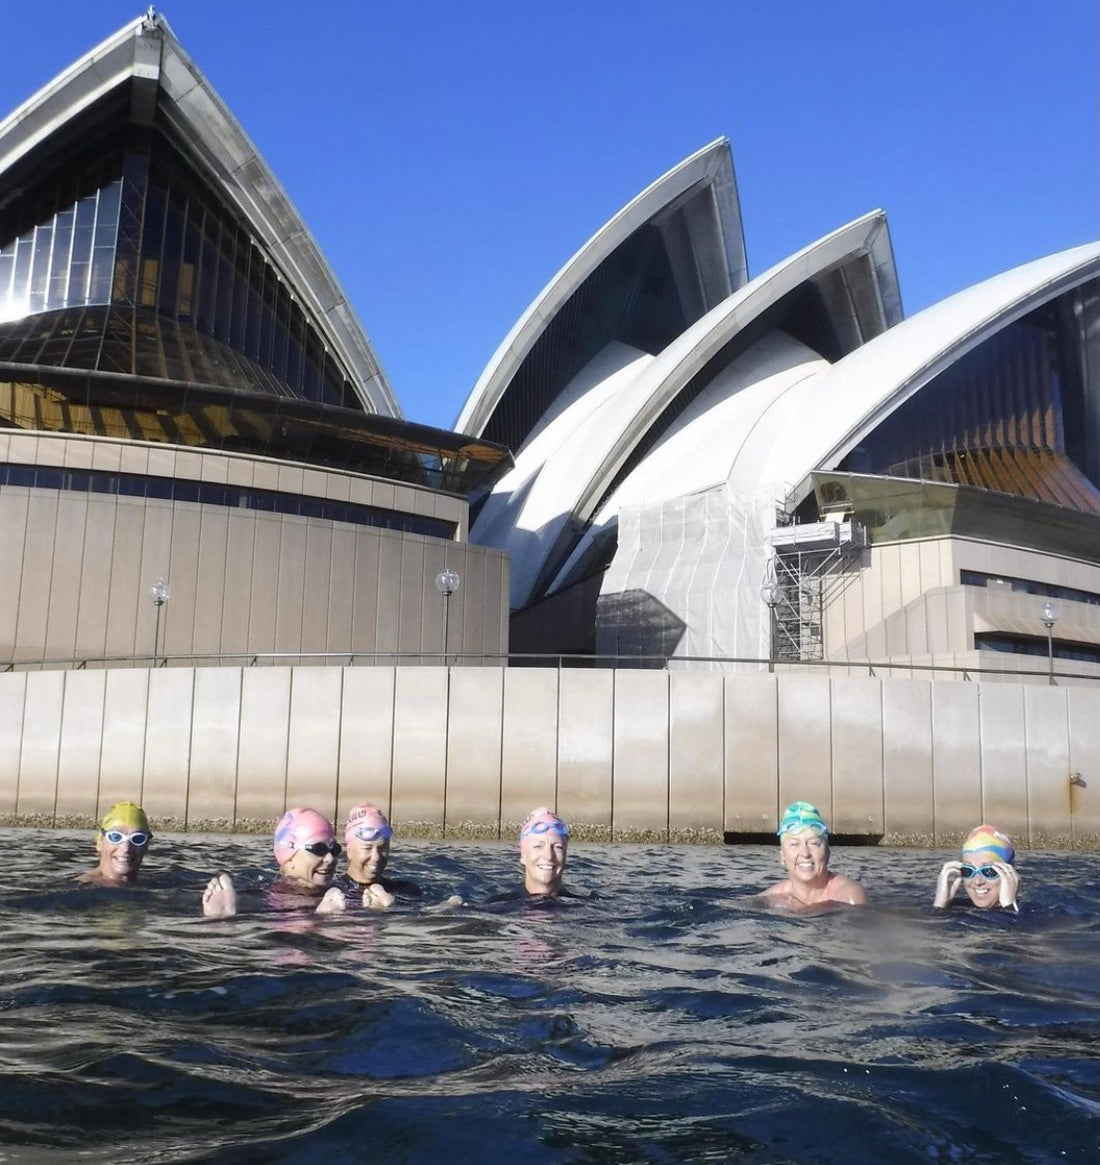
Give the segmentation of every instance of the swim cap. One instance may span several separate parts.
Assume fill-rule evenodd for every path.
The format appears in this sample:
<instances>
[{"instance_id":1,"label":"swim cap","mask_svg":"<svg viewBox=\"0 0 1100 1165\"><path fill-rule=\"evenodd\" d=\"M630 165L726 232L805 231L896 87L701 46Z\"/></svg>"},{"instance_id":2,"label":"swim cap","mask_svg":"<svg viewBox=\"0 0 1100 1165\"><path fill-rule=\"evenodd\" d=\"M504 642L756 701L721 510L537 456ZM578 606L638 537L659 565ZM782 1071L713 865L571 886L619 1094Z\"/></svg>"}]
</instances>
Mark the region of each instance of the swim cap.
<instances>
[{"instance_id":1,"label":"swim cap","mask_svg":"<svg viewBox=\"0 0 1100 1165\"><path fill-rule=\"evenodd\" d=\"M795 801L784 810L777 833L778 837L782 838L785 834L798 831L807 828L823 836L828 837L828 828L818 808L806 801Z\"/></svg>"},{"instance_id":2,"label":"swim cap","mask_svg":"<svg viewBox=\"0 0 1100 1165\"><path fill-rule=\"evenodd\" d=\"M524 820L521 826L519 837L520 848L528 837L549 832L553 832L559 836L569 837L569 829L565 822L554 812L546 806L533 809Z\"/></svg>"},{"instance_id":3,"label":"swim cap","mask_svg":"<svg viewBox=\"0 0 1100 1165\"><path fill-rule=\"evenodd\" d=\"M393 830L381 809L372 803L366 802L353 807L348 814L345 831L345 841L348 846L356 838L365 842L385 841L392 837Z\"/></svg>"},{"instance_id":4,"label":"swim cap","mask_svg":"<svg viewBox=\"0 0 1100 1165\"><path fill-rule=\"evenodd\" d=\"M281 866L290 859L298 848L313 841L328 841L334 839L334 831L330 822L322 815L313 809L300 807L288 810L276 825L273 844L275 860Z\"/></svg>"},{"instance_id":5,"label":"swim cap","mask_svg":"<svg viewBox=\"0 0 1100 1165\"><path fill-rule=\"evenodd\" d=\"M108 809L99 822L99 829L103 834L112 829L119 829L131 832L144 832L152 836L152 832L146 814L140 806L132 802L124 801L115 804Z\"/></svg>"},{"instance_id":6,"label":"swim cap","mask_svg":"<svg viewBox=\"0 0 1100 1165\"><path fill-rule=\"evenodd\" d=\"M990 825L983 824L972 830L967 836L962 847L963 856L985 850L995 854L1004 862L1010 864L1014 862L1015 851L1010 838Z\"/></svg>"}]
</instances>

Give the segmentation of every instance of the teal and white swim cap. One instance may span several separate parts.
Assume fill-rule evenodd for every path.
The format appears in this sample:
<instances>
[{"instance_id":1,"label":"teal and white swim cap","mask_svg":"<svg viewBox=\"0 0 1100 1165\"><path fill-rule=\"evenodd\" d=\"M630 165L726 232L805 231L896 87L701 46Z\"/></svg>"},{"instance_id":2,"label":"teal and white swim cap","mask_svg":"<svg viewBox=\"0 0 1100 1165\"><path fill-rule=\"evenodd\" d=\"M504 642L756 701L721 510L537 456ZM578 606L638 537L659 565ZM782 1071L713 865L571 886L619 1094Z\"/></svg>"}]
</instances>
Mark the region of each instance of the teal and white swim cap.
<instances>
[{"instance_id":1,"label":"teal and white swim cap","mask_svg":"<svg viewBox=\"0 0 1100 1165\"><path fill-rule=\"evenodd\" d=\"M805 829L809 829L816 833L828 837L828 828L818 808L810 803L803 801L795 801L784 810L777 833L780 838L789 833Z\"/></svg>"}]
</instances>

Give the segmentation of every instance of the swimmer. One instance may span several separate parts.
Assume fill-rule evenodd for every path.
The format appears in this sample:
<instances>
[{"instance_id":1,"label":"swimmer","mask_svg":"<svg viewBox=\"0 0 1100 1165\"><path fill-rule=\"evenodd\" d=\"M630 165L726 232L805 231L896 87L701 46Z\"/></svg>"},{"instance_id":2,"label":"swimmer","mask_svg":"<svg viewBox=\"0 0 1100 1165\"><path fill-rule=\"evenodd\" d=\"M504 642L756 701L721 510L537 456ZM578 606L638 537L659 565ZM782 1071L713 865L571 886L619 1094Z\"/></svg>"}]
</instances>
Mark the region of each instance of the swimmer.
<instances>
[{"instance_id":1,"label":"swimmer","mask_svg":"<svg viewBox=\"0 0 1100 1165\"><path fill-rule=\"evenodd\" d=\"M337 913L347 908L343 891L332 885L336 870L336 860L343 849L336 840L332 825L324 816L312 809L299 807L287 811L276 826L273 844L274 856L279 868L272 891L278 894L321 898L316 908L316 913ZM229 874L222 874L208 881L202 900L203 914L208 917L229 917L237 913L236 889Z\"/></svg>"},{"instance_id":2,"label":"swimmer","mask_svg":"<svg viewBox=\"0 0 1100 1165\"><path fill-rule=\"evenodd\" d=\"M1018 912L1016 897L1019 885L1019 876L1014 866L1015 850L1009 837L991 826L982 824L969 833L961 848L961 860L951 860L944 863L939 874L934 902L934 908L946 908L952 904L961 885L973 905L981 909L1003 908Z\"/></svg>"},{"instance_id":3,"label":"swimmer","mask_svg":"<svg viewBox=\"0 0 1100 1165\"><path fill-rule=\"evenodd\" d=\"M765 892L762 897L766 903L797 909L829 903L852 905L867 905L868 897L862 886L850 878L829 871L830 851L827 826L818 809L806 801L796 801L784 811L777 834L780 847L780 860L788 874L787 879Z\"/></svg>"},{"instance_id":4,"label":"swimmer","mask_svg":"<svg viewBox=\"0 0 1100 1165\"><path fill-rule=\"evenodd\" d=\"M363 906L369 909L385 910L393 906L397 896L420 897L420 888L411 882L387 879L382 876L388 863L393 830L384 813L374 803L364 802L352 808L348 814L345 831L345 843L347 854L347 877L355 893L361 894Z\"/></svg>"},{"instance_id":5,"label":"swimmer","mask_svg":"<svg viewBox=\"0 0 1100 1165\"><path fill-rule=\"evenodd\" d=\"M147 816L139 805L125 800L110 807L100 820L95 845L99 858L97 868L79 876L78 882L106 886L127 886L136 882L141 865L147 853L152 834Z\"/></svg>"},{"instance_id":6,"label":"swimmer","mask_svg":"<svg viewBox=\"0 0 1100 1165\"><path fill-rule=\"evenodd\" d=\"M494 896L489 901L494 903L524 899L542 901L550 899L584 897L564 890L563 879L568 855L569 827L559 816L546 806L533 809L522 822L519 835L520 858L524 874L524 885L522 890Z\"/></svg>"}]
</instances>

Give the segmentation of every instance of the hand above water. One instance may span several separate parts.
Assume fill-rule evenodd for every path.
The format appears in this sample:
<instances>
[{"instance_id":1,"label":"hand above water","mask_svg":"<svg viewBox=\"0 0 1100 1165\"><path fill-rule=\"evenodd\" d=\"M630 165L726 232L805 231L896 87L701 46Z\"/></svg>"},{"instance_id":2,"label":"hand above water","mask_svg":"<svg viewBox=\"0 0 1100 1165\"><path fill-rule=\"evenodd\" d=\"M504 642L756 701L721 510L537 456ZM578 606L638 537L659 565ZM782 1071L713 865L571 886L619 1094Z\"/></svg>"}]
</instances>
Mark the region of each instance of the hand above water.
<instances>
[{"instance_id":1,"label":"hand above water","mask_svg":"<svg viewBox=\"0 0 1100 1165\"><path fill-rule=\"evenodd\" d=\"M1016 896L1019 886L1019 875L1012 864L1000 862L992 863L999 874L999 904L1002 908L1009 909L1018 913L1018 906L1016 902Z\"/></svg>"},{"instance_id":2,"label":"hand above water","mask_svg":"<svg viewBox=\"0 0 1100 1165\"><path fill-rule=\"evenodd\" d=\"M374 882L363 889L362 904L366 909L386 910L393 906L396 898L380 885Z\"/></svg>"},{"instance_id":3,"label":"hand above water","mask_svg":"<svg viewBox=\"0 0 1100 1165\"><path fill-rule=\"evenodd\" d=\"M938 878L934 903L934 908L943 908L948 907L963 883L962 869L962 862L958 860L949 860L943 864Z\"/></svg>"}]
</instances>

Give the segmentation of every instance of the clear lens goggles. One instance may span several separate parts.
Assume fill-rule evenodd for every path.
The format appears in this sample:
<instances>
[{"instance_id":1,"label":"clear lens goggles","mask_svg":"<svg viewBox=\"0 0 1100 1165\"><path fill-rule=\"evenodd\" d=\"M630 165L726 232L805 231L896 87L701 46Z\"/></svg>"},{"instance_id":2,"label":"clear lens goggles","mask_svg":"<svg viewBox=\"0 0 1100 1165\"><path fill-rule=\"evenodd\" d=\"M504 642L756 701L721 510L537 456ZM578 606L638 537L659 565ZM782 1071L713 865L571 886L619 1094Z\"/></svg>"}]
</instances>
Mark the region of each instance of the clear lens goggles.
<instances>
[{"instance_id":1,"label":"clear lens goggles","mask_svg":"<svg viewBox=\"0 0 1100 1165\"><path fill-rule=\"evenodd\" d=\"M979 874L986 880L994 880L999 878L999 873L995 867L991 865L985 865L980 867L969 864L962 864L960 870L962 877L967 880L971 879Z\"/></svg>"},{"instance_id":2,"label":"clear lens goggles","mask_svg":"<svg viewBox=\"0 0 1100 1165\"><path fill-rule=\"evenodd\" d=\"M126 842L136 848L144 848L150 840L150 834L143 831L137 831L130 833L115 829L103 831L103 835L110 844L117 845Z\"/></svg>"}]
</instances>

